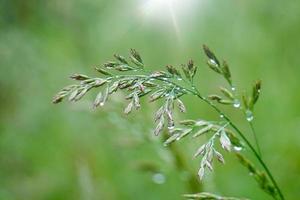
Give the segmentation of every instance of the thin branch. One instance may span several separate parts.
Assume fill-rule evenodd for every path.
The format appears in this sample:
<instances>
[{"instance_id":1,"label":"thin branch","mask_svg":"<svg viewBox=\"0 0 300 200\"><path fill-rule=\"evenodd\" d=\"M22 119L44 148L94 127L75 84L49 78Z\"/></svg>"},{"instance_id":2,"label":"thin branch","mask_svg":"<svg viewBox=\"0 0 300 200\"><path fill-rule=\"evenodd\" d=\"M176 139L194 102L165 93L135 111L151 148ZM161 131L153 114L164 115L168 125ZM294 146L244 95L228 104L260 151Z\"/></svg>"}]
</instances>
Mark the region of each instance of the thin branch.
<instances>
[{"instance_id":1,"label":"thin branch","mask_svg":"<svg viewBox=\"0 0 300 200\"><path fill-rule=\"evenodd\" d=\"M251 128L251 129L255 142L257 149L258 153L262 158L262 155L260 147L257 136L255 129L253 125L252 121L250 121L249 124Z\"/></svg>"},{"instance_id":2,"label":"thin branch","mask_svg":"<svg viewBox=\"0 0 300 200\"><path fill-rule=\"evenodd\" d=\"M165 98L165 104L155 113L155 121L158 122L154 132L155 136L161 133L167 121L169 131L174 129L174 120L173 116L174 100L179 101L179 107L181 112L185 112L184 106L179 99L182 95L189 94L196 96L207 104L212 108L236 131L252 152L263 168L273 185L273 189L278 193L271 193L275 200L279 196L281 200L285 199L273 176L263 160L262 161L260 150L253 125L250 121L250 125L255 138L256 145L258 146L257 151L244 134L221 109L218 108L213 102L201 95L198 89L194 86L193 79L197 69L192 60L186 65L181 66L185 76L190 81L188 85L179 72L174 66L167 66L167 72L163 71L149 72L144 69L143 61L137 51L132 49L130 59L136 66L130 66L124 57L118 55L114 55L118 62L108 62L103 65L108 70L113 69L123 73L130 70L143 72L142 74L120 75L114 75L104 69L98 68L96 70L106 76L106 78L91 78L85 75L75 74L70 77L74 80L81 81L78 85L70 85L62 89L53 99L53 103L60 103L65 97L69 96L69 101L79 101L89 90L106 84L106 88L98 94L94 102L94 107L103 106L109 95L117 91L117 89L125 89L131 93L125 98L131 101L123 112L128 115L135 107L136 110L140 108L140 98L151 92L150 101L155 101L161 98ZM226 61L221 65L213 53L204 45L205 52L209 59L208 64L212 70L222 75L232 87L231 75ZM261 81L257 81L253 88L253 95L249 98L243 97L243 101L246 109L253 111L253 107L259 96L261 85ZM221 146L226 150L230 149L231 142L224 131L220 137ZM169 142L179 139L178 135L183 137L188 134L193 129L188 129L188 132L174 134L169 138ZM203 174L205 165L212 171L211 162L207 162L203 164L201 174ZM214 127L211 123L210 125L202 129L202 131L208 131ZM213 153L211 152L208 160L212 162ZM153 82L155 80L165 84L157 84ZM184 80L180 85L177 80ZM185 86L181 85L185 82ZM218 103L225 103L220 101Z\"/></svg>"},{"instance_id":3,"label":"thin branch","mask_svg":"<svg viewBox=\"0 0 300 200\"><path fill-rule=\"evenodd\" d=\"M262 159L260 155L252 145L245 135L242 132L231 120L227 115L220 110L217 106L207 99L201 95L197 88L195 87L192 88L194 89L184 88L177 84L173 82L168 80L164 80L159 78L156 79L159 80L173 84L176 86L181 88L193 94L206 103L215 110L218 114L223 116L223 117L230 125L241 137L245 142L264 169L277 190L281 200L284 200L284 197L272 174L265 163Z\"/></svg>"}]
</instances>

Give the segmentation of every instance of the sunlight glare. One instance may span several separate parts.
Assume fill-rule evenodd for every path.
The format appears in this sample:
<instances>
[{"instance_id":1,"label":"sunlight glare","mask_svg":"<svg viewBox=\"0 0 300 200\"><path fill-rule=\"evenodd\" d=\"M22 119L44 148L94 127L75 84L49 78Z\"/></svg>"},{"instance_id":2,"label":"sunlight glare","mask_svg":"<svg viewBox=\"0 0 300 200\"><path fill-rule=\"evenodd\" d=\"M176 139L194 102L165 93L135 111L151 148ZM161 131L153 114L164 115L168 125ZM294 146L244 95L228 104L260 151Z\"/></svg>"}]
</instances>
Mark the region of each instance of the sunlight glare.
<instances>
[{"instance_id":1,"label":"sunlight glare","mask_svg":"<svg viewBox=\"0 0 300 200\"><path fill-rule=\"evenodd\" d=\"M173 31L176 33L177 37L180 37L180 33L179 20L182 21L181 16L184 14L190 14L192 9L195 8L195 2L200 0L143 0L143 3L140 10L143 18L146 20L154 21L158 26L159 24L164 26L168 24L168 23L173 27Z\"/></svg>"}]
</instances>

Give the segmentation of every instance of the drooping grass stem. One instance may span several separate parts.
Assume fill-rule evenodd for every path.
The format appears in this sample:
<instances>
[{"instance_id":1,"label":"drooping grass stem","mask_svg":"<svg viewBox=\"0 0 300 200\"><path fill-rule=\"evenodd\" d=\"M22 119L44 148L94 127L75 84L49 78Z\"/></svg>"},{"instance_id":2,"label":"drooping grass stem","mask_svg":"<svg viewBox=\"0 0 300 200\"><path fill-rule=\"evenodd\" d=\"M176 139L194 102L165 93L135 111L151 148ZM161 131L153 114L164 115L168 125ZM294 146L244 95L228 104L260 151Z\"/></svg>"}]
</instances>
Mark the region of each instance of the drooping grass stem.
<instances>
[{"instance_id":1,"label":"drooping grass stem","mask_svg":"<svg viewBox=\"0 0 300 200\"><path fill-rule=\"evenodd\" d=\"M272 174L263 160L259 154L252 145L242 132L237 127L231 120L228 116L223 113L222 111L209 101L206 99L200 98L207 103L216 111L221 115L223 115L223 118L227 121L228 121L230 125L241 137L246 143L247 145L253 153L266 172L272 182L278 193L280 197L280 199L284 200L284 197Z\"/></svg>"},{"instance_id":2,"label":"drooping grass stem","mask_svg":"<svg viewBox=\"0 0 300 200\"><path fill-rule=\"evenodd\" d=\"M281 200L283 200L285 199L278 185L269 169L263 160L258 152L247 138L242 132L232 121L228 116L224 113L213 103L201 95L201 94L198 89L194 86L193 85L192 89L183 87L176 83L172 81L159 78L155 78L158 80L171 84L175 85L175 86L185 90L186 91L196 96L207 104L212 108L229 123L229 124L240 136L245 142L252 152L261 165L265 171L276 189Z\"/></svg>"},{"instance_id":3,"label":"drooping grass stem","mask_svg":"<svg viewBox=\"0 0 300 200\"><path fill-rule=\"evenodd\" d=\"M175 100L180 111L185 112L185 106L179 98L186 94L191 94L207 104L217 112L222 119L222 122L227 122L246 144L246 145L252 152L264 170L265 172L255 169L253 165L248 160L241 157L240 162L252 173L262 189L271 195L275 199L279 199L284 200L284 197L274 178L261 156L260 150L256 136L255 130L251 121L253 117L252 113L253 107L259 96L261 85L261 80L256 81L252 91L252 97L242 96L243 103L249 114L245 113L249 122L257 146L256 150L248 138L219 107L216 106L212 100L218 100L219 103L226 104L233 104L234 107L239 107L240 103L236 104L234 97L229 91L221 90L225 96L230 99L227 100L215 95L214 99L203 97L195 85L193 79L197 69L192 60L182 66L182 70L184 74L185 79L176 68L170 65L166 65L167 71L159 71L151 72L147 71L139 54L136 50L132 49L130 59L134 66L129 65L128 61L122 56L115 54L116 62L111 61L104 64L104 69L96 67L96 70L105 76L105 78L91 78L88 76L80 74L75 74L70 77L74 80L80 81L80 84L66 86L58 93L54 97L52 102L56 104L60 102L66 97L71 101L79 101L89 90L106 84L106 88L98 93L93 104L94 108L101 106L107 101L107 97L119 89L125 89L131 92L126 98L130 101L123 113L128 114L134 109L140 109L140 98L152 92L150 96L150 103L161 98L165 98L165 102L155 114L155 121L158 122L154 132L155 135L159 135L167 124L169 131L174 129L174 119L172 114ZM226 62L220 63L214 54L205 44L203 48L206 54L209 59L208 64L211 69L223 76L230 85L233 92L235 89L232 85L231 74ZM198 150L201 152L209 150L210 154L206 152L201 162L201 166L198 173L199 177L203 177L205 167L212 170L211 164L214 150L212 148L213 143L209 143L201 146ZM235 137L232 141L227 136L225 131L221 133L220 140L223 149L230 151L231 144L238 147L239 139ZM184 130L179 127L180 132L171 136L165 143L170 143L190 133L191 129ZM117 75L105 70L113 69L121 72L135 71L143 72L140 74L127 74ZM178 169L183 168L182 161L179 156L177 162ZM212 123L208 126L204 128L205 131L211 129ZM218 159L222 163L222 155L218 152L214 152L220 154ZM178 153L173 149L174 157ZM236 139L238 143L232 143ZM163 84L156 83L156 81Z\"/></svg>"},{"instance_id":4,"label":"drooping grass stem","mask_svg":"<svg viewBox=\"0 0 300 200\"><path fill-rule=\"evenodd\" d=\"M258 153L260 156L261 158L262 156L262 155L260 147L257 136L254 126L251 120L249 123L252 133L253 136L255 141Z\"/></svg>"}]
</instances>

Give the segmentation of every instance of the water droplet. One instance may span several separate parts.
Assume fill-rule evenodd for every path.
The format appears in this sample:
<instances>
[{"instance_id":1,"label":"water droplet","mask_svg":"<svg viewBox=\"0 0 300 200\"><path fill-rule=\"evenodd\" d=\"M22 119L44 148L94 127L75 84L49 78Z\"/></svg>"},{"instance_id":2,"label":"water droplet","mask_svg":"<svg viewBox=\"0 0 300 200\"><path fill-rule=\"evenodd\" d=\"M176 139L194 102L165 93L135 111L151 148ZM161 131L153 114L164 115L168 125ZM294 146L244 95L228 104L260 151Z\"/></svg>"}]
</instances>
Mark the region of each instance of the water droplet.
<instances>
[{"instance_id":1,"label":"water droplet","mask_svg":"<svg viewBox=\"0 0 300 200\"><path fill-rule=\"evenodd\" d=\"M239 146L234 146L234 150L237 151L241 151L243 148Z\"/></svg>"},{"instance_id":2,"label":"water droplet","mask_svg":"<svg viewBox=\"0 0 300 200\"><path fill-rule=\"evenodd\" d=\"M179 137L175 139L177 140L176 141L180 140L182 138Z\"/></svg>"},{"instance_id":3,"label":"water droplet","mask_svg":"<svg viewBox=\"0 0 300 200\"><path fill-rule=\"evenodd\" d=\"M171 125L167 127L169 128L167 129L171 130L175 128L175 126L173 125Z\"/></svg>"},{"instance_id":4,"label":"water droplet","mask_svg":"<svg viewBox=\"0 0 300 200\"><path fill-rule=\"evenodd\" d=\"M221 113L220 118L224 118L224 115L222 114Z\"/></svg>"},{"instance_id":5,"label":"water droplet","mask_svg":"<svg viewBox=\"0 0 300 200\"><path fill-rule=\"evenodd\" d=\"M231 88L232 91L235 91L236 89L233 85Z\"/></svg>"},{"instance_id":6,"label":"water droplet","mask_svg":"<svg viewBox=\"0 0 300 200\"><path fill-rule=\"evenodd\" d=\"M161 184L165 183L165 176L161 173L157 173L152 176L152 181L157 184Z\"/></svg>"},{"instance_id":7,"label":"water droplet","mask_svg":"<svg viewBox=\"0 0 300 200\"><path fill-rule=\"evenodd\" d=\"M248 122L249 120L249 122L253 120L254 118L252 111L248 110L247 110L245 114L246 114L246 118Z\"/></svg>"},{"instance_id":8,"label":"water droplet","mask_svg":"<svg viewBox=\"0 0 300 200\"><path fill-rule=\"evenodd\" d=\"M103 106L104 106L104 102L102 102L98 105Z\"/></svg>"},{"instance_id":9,"label":"water droplet","mask_svg":"<svg viewBox=\"0 0 300 200\"><path fill-rule=\"evenodd\" d=\"M180 77L178 77L177 80L180 81L183 79Z\"/></svg>"},{"instance_id":10,"label":"water droplet","mask_svg":"<svg viewBox=\"0 0 300 200\"><path fill-rule=\"evenodd\" d=\"M235 108L239 108L240 106L241 105L239 100L237 99L235 99L233 103L233 105Z\"/></svg>"},{"instance_id":11,"label":"water droplet","mask_svg":"<svg viewBox=\"0 0 300 200\"><path fill-rule=\"evenodd\" d=\"M166 81L168 79L166 78L162 78L162 80Z\"/></svg>"},{"instance_id":12,"label":"water droplet","mask_svg":"<svg viewBox=\"0 0 300 200\"><path fill-rule=\"evenodd\" d=\"M210 59L209 62L214 65L216 65L218 64L214 61L216 60Z\"/></svg>"}]
</instances>

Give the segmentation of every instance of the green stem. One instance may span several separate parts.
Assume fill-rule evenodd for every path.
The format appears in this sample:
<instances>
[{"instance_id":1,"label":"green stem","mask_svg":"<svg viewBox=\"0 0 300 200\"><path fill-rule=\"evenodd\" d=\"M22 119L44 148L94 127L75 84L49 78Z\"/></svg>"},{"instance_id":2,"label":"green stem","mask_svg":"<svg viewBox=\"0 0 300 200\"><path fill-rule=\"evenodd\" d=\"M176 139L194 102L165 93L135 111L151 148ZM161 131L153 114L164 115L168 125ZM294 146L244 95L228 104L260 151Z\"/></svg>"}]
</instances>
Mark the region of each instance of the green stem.
<instances>
[{"instance_id":1,"label":"green stem","mask_svg":"<svg viewBox=\"0 0 300 200\"><path fill-rule=\"evenodd\" d=\"M265 163L262 159L259 154L252 145L242 132L237 127L226 114L225 114L217 107L211 102L205 98L201 96L201 95L197 89L193 89L196 91L191 90L187 90L189 91L208 104L217 112L221 115L223 116L223 117L231 126L241 137L246 143L262 166L268 175L273 184L278 192L279 195L282 200L284 200L284 197L278 185L270 171Z\"/></svg>"},{"instance_id":2,"label":"green stem","mask_svg":"<svg viewBox=\"0 0 300 200\"><path fill-rule=\"evenodd\" d=\"M262 156L259 143L258 140L256 132L252 122L249 122L250 127L254 138L258 153L260 156L261 158Z\"/></svg>"},{"instance_id":3,"label":"green stem","mask_svg":"<svg viewBox=\"0 0 300 200\"><path fill-rule=\"evenodd\" d=\"M235 125L227 115L220 110L217 106L207 99L200 94L196 87L192 87L192 89L185 88L179 85L178 84L168 80L157 78L156 79L158 80L169 83L174 84L174 85L183 89L198 97L200 99L206 103L211 107L229 123L231 127L235 130L246 143L247 145L253 153L254 155L257 159L266 172L271 181L276 189L278 193L281 200L283 200L285 199L279 187L272 174L263 160L259 154L239 128Z\"/></svg>"},{"instance_id":4,"label":"green stem","mask_svg":"<svg viewBox=\"0 0 300 200\"><path fill-rule=\"evenodd\" d=\"M256 158L264 169L277 191L281 200L285 199L278 185L270 171L258 152L242 132L231 120L227 115L220 110L217 106L207 99L201 95L197 88L193 85L192 84L192 89L186 88L172 81L158 77L153 77L154 79L167 83L173 84L173 85L182 89L196 96L200 99L206 103L211 107L230 124L230 125L240 136L246 143L247 145L253 153ZM147 75L134 75L132 76L143 77L147 77Z\"/></svg>"}]
</instances>

